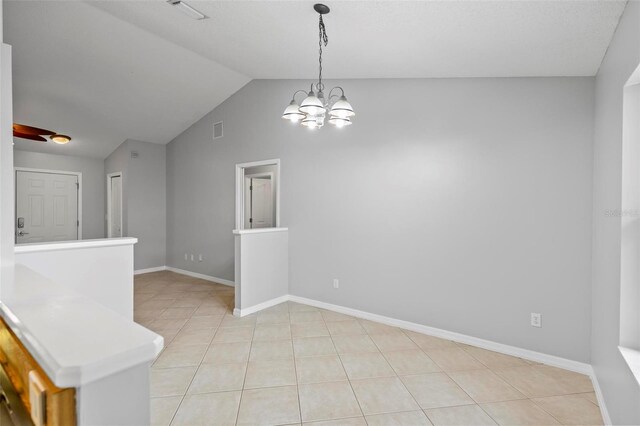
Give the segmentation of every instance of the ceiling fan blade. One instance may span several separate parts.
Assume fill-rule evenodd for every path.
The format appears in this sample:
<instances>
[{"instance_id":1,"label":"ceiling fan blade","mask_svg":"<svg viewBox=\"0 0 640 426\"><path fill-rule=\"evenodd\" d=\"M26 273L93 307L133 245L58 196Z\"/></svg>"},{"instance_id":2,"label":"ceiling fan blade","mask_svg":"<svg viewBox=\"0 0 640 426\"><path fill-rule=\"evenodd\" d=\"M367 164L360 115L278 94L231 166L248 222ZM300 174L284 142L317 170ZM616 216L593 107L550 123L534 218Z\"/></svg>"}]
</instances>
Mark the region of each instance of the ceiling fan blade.
<instances>
[{"instance_id":1,"label":"ceiling fan blade","mask_svg":"<svg viewBox=\"0 0 640 426\"><path fill-rule=\"evenodd\" d=\"M14 123L13 126L13 130L23 134L40 135L51 135L55 134L55 132L48 130L20 124Z\"/></svg>"},{"instance_id":2,"label":"ceiling fan blade","mask_svg":"<svg viewBox=\"0 0 640 426\"><path fill-rule=\"evenodd\" d=\"M46 139L38 135L22 133L14 130L13 132L13 136L19 138L27 139L42 142L46 142Z\"/></svg>"}]
</instances>

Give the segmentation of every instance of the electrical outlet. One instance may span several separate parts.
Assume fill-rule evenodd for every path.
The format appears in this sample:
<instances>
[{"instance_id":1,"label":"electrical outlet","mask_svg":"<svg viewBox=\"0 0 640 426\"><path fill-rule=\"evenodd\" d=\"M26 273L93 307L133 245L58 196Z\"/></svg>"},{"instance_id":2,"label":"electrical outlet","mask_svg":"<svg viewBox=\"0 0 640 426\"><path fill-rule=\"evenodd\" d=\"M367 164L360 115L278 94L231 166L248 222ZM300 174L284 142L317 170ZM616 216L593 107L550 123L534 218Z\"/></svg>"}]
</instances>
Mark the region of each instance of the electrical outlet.
<instances>
[{"instance_id":1,"label":"electrical outlet","mask_svg":"<svg viewBox=\"0 0 640 426\"><path fill-rule=\"evenodd\" d=\"M333 287L336 289L340 288L339 287L339 279L335 278L337 279L333 279Z\"/></svg>"},{"instance_id":2,"label":"electrical outlet","mask_svg":"<svg viewBox=\"0 0 640 426\"><path fill-rule=\"evenodd\" d=\"M541 327L541 314L539 313L531 313L531 326L536 327Z\"/></svg>"},{"instance_id":3,"label":"electrical outlet","mask_svg":"<svg viewBox=\"0 0 640 426\"><path fill-rule=\"evenodd\" d=\"M190 259L193 263L194 259L194 255L193 252L190 256Z\"/></svg>"},{"instance_id":4,"label":"electrical outlet","mask_svg":"<svg viewBox=\"0 0 640 426\"><path fill-rule=\"evenodd\" d=\"M187 261L188 259L188 253L185 253L184 256L184 260Z\"/></svg>"},{"instance_id":5,"label":"electrical outlet","mask_svg":"<svg viewBox=\"0 0 640 426\"><path fill-rule=\"evenodd\" d=\"M201 262L203 261L203 256L204 255L200 254L198 256L198 261Z\"/></svg>"}]
</instances>

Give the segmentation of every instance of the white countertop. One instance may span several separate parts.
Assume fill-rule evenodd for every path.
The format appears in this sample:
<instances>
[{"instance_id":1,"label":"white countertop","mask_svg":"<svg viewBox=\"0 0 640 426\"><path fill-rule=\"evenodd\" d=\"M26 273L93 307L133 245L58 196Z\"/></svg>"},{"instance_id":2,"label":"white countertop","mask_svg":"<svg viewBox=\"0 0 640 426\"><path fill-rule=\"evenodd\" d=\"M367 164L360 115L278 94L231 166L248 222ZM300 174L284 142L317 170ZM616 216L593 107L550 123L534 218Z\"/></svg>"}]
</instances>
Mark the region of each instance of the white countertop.
<instances>
[{"instance_id":1,"label":"white countertop","mask_svg":"<svg viewBox=\"0 0 640 426\"><path fill-rule=\"evenodd\" d=\"M234 235L256 234L263 233L281 232L288 231L288 228L280 227L278 228L266 228L244 229L236 229L232 231Z\"/></svg>"},{"instance_id":2,"label":"white countertop","mask_svg":"<svg viewBox=\"0 0 640 426\"><path fill-rule=\"evenodd\" d=\"M0 271L0 315L56 385L60 387L77 387L152 360L159 354L163 346L163 338L100 304L42 276L22 265L2 267Z\"/></svg>"},{"instance_id":3,"label":"white countertop","mask_svg":"<svg viewBox=\"0 0 640 426\"><path fill-rule=\"evenodd\" d=\"M132 245L138 242L137 238L127 237L115 238L93 239L66 241L22 244L16 245L14 249L16 253L22 253L37 252L59 250L82 249L100 247L106 247L128 245Z\"/></svg>"}]
</instances>

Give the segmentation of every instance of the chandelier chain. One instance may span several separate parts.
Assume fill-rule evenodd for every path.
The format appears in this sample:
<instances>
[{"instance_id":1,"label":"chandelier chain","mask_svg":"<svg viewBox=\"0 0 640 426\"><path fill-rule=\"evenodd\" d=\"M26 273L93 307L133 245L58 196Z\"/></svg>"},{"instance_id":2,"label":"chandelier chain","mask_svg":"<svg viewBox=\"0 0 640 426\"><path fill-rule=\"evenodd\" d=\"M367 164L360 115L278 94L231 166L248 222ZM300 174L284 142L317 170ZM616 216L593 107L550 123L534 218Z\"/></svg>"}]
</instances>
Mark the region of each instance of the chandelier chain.
<instances>
[{"instance_id":1,"label":"chandelier chain","mask_svg":"<svg viewBox=\"0 0 640 426\"><path fill-rule=\"evenodd\" d=\"M325 48L328 43L328 38L323 20L322 13L319 16L319 79L317 89L321 93L324 89L324 85L322 82L322 56L323 50L322 48L324 43Z\"/></svg>"},{"instance_id":2,"label":"chandelier chain","mask_svg":"<svg viewBox=\"0 0 640 426\"><path fill-rule=\"evenodd\" d=\"M352 117L356 114L345 96L344 90L339 86L334 87L325 95L324 91L325 87L323 80L323 50L328 44L328 40L323 15L329 13L329 6L317 3L313 8L319 14L318 31L319 36L318 45L319 56L318 61L319 69L317 82L311 81L309 91L301 90L295 91L289 105L285 108L282 118L293 123L298 123L309 129L318 129L323 127L327 122L337 128L341 128L352 124ZM300 94L307 94L299 105L295 97Z\"/></svg>"}]
</instances>

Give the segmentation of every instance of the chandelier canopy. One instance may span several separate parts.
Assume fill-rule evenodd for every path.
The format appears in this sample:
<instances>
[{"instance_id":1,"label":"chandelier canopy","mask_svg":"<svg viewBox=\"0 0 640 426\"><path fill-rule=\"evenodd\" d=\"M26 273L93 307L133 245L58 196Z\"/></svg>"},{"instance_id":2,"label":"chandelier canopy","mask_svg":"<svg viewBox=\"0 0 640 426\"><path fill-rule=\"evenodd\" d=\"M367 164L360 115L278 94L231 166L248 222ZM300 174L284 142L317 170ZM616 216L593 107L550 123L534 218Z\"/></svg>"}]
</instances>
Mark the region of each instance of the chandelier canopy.
<instances>
[{"instance_id":1,"label":"chandelier canopy","mask_svg":"<svg viewBox=\"0 0 640 426\"><path fill-rule=\"evenodd\" d=\"M344 91L341 87L337 86L330 90L327 98L325 98L324 91L325 87L322 81L322 60L323 46L327 46L328 40L322 15L328 14L330 10L328 6L321 4L315 4L314 9L319 15L319 74L317 83L312 83L309 92L300 89L294 93L291 102L285 109L282 118L295 123L299 123L307 128L314 129L323 127L327 113L329 123L338 127L343 127L352 124L351 118L356 114L345 96ZM299 105L295 98L300 92L306 96Z\"/></svg>"}]
</instances>

